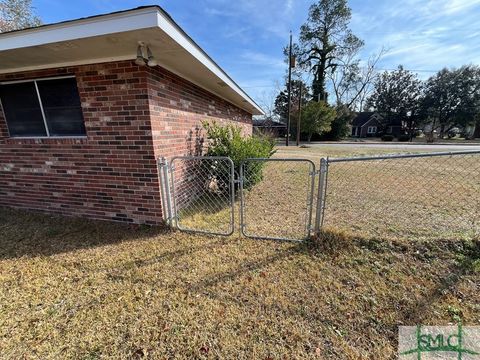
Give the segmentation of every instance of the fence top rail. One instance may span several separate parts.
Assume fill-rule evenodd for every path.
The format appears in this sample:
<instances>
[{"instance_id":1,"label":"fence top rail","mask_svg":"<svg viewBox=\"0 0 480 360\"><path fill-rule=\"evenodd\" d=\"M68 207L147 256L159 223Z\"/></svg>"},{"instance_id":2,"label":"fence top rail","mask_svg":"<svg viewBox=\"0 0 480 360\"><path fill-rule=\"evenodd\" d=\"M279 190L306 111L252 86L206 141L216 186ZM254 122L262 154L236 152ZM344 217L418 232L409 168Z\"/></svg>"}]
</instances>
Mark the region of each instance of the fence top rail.
<instances>
[{"instance_id":1,"label":"fence top rail","mask_svg":"<svg viewBox=\"0 0 480 360\"><path fill-rule=\"evenodd\" d=\"M171 163L176 160L227 160L232 161L230 157L226 156L173 156L170 161Z\"/></svg>"},{"instance_id":2,"label":"fence top rail","mask_svg":"<svg viewBox=\"0 0 480 360\"><path fill-rule=\"evenodd\" d=\"M377 156L354 157L338 158L327 158L328 163L345 162L364 161L385 160L394 159L419 158L445 156L471 155L480 154L480 150L472 150L468 151L464 151L442 152L420 153L414 154L400 154Z\"/></svg>"},{"instance_id":3,"label":"fence top rail","mask_svg":"<svg viewBox=\"0 0 480 360\"><path fill-rule=\"evenodd\" d=\"M250 161L267 162L306 162L315 165L315 164L312 160L303 158L275 158L271 157L273 158L247 158L242 161L242 164Z\"/></svg>"}]
</instances>

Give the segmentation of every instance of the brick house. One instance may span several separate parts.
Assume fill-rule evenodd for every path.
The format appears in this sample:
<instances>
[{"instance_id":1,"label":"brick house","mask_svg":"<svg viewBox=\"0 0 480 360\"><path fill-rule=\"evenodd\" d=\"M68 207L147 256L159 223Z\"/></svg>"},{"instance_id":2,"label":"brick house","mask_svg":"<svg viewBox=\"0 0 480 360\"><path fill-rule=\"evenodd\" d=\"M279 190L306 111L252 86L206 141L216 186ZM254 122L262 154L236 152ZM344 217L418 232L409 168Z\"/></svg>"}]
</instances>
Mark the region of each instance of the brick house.
<instances>
[{"instance_id":1,"label":"brick house","mask_svg":"<svg viewBox=\"0 0 480 360\"><path fill-rule=\"evenodd\" d=\"M101 219L136 223L159 224L162 220L157 158L201 154L203 139L200 121L213 120L241 125L247 135L252 133L252 115L263 113L257 104L158 6L150 6L12 32L0 34L0 205Z\"/></svg>"},{"instance_id":2,"label":"brick house","mask_svg":"<svg viewBox=\"0 0 480 360\"><path fill-rule=\"evenodd\" d=\"M383 129L383 117L376 112L359 112L356 116L352 121L352 137L362 137L360 138L369 137L373 137L377 136Z\"/></svg>"},{"instance_id":3,"label":"brick house","mask_svg":"<svg viewBox=\"0 0 480 360\"><path fill-rule=\"evenodd\" d=\"M393 117L389 119L383 116L379 112L359 112L352 121L352 129L351 136L363 138L368 137L377 137L383 135L391 135L395 137L398 137L407 133L407 124L400 119Z\"/></svg>"}]
</instances>

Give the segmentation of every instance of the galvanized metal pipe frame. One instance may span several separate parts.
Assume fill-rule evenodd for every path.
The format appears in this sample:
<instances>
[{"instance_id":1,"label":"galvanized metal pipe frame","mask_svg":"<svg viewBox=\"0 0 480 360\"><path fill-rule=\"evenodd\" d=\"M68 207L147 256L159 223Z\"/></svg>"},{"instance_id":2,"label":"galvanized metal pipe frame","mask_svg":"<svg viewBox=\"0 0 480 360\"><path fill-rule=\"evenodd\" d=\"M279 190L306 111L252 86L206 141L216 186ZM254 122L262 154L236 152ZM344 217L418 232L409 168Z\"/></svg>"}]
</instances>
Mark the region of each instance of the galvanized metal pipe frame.
<instances>
[{"instance_id":1,"label":"galvanized metal pipe frame","mask_svg":"<svg viewBox=\"0 0 480 360\"><path fill-rule=\"evenodd\" d=\"M409 154L391 155L379 156L358 157L336 158L329 158L328 161L329 163L344 162L367 161L396 159L415 158L420 158L431 157L446 156L467 155L471 155L480 154L480 151L475 150L473 151L469 151L447 152L437 152L427 153Z\"/></svg>"},{"instance_id":2,"label":"galvanized metal pipe frame","mask_svg":"<svg viewBox=\"0 0 480 360\"><path fill-rule=\"evenodd\" d=\"M339 158L321 158L320 175L318 188L317 207L314 229L315 234L318 235L321 231L324 221L324 217L326 206L327 189L328 185L328 169L330 164L336 163L368 161L389 160L401 159L420 158L426 158L447 156L472 155L479 155L480 151L476 150L471 150L467 151L439 152L411 154L388 155L380 156L371 156Z\"/></svg>"},{"instance_id":3,"label":"galvanized metal pipe frame","mask_svg":"<svg viewBox=\"0 0 480 360\"><path fill-rule=\"evenodd\" d=\"M202 156L176 156L171 159L170 164L170 168L172 175L172 187L171 192L173 199L173 210L175 222L175 227L181 231L199 233L210 235L214 235L229 236L233 234L235 230L234 221L234 173L234 162L228 157ZM230 219L230 229L227 233L192 229L182 227L181 222L179 220L177 199L175 189L175 173L174 175L175 166L174 165L175 161L201 161L203 160L220 160L227 161L230 167L229 174L229 192L231 212Z\"/></svg>"},{"instance_id":4,"label":"galvanized metal pipe frame","mask_svg":"<svg viewBox=\"0 0 480 360\"><path fill-rule=\"evenodd\" d=\"M310 159L279 158L249 158L242 162L238 179L235 179L235 171L233 161L228 157L181 156L172 158L169 166L166 159L162 158L158 160L161 186L162 208L167 221L171 226L183 231L203 233L211 235L221 235L225 236L232 235L235 230L235 183L240 183L240 233L247 238L290 241L302 241L304 240L279 237L268 237L248 234L246 230L244 185L245 181L245 163L250 162L309 162L311 183L307 193L307 208L305 234L307 238L311 235L313 215L313 203L316 175L319 174L316 209L313 230L316 235L320 233L323 226L327 199L329 165L334 163L387 160L415 158L424 158L446 156L471 155L479 155L480 151L440 152L393 155L338 158L322 158L320 162L320 168L317 174L315 165ZM230 231L226 233L221 233L183 228L178 221L178 211L175 193L175 185L174 164L175 160L192 161L197 160L223 160L228 162L230 167L229 173L231 217ZM172 181L170 189L170 179Z\"/></svg>"},{"instance_id":5,"label":"galvanized metal pipe frame","mask_svg":"<svg viewBox=\"0 0 480 360\"><path fill-rule=\"evenodd\" d=\"M316 167L314 162L308 159L286 158L248 158L243 161L240 166L240 230L242 235L248 238L268 240L276 240L296 242L301 242L310 237L311 222L313 209L313 195L315 187L315 181ZM245 213L244 183L244 166L249 162L301 162L308 163L310 168L309 173L311 180L310 188L307 191L307 206L305 239L295 239L280 237L250 235L246 232Z\"/></svg>"},{"instance_id":6,"label":"galvanized metal pipe frame","mask_svg":"<svg viewBox=\"0 0 480 360\"><path fill-rule=\"evenodd\" d=\"M168 161L163 157L158 159L158 166L160 185L161 197L162 205L161 203L163 217L164 221L169 225L174 227L171 203L170 179L168 170L169 166L168 165Z\"/></svg>"},{"instance_id":7,"label":"galvanized metal pipe frame","mask_svg":"<svg viewBox=\"0 0 480 360\"><path fill-rule=\"evenodd\" d=\"M314 228L314 234L318 236L320 232L323 225L324 214L326 201L328 172L329 160L328 158L322 158L320 162L319 176L318 191L317 197L316 212Z\"/></svg>"}]
</instances>

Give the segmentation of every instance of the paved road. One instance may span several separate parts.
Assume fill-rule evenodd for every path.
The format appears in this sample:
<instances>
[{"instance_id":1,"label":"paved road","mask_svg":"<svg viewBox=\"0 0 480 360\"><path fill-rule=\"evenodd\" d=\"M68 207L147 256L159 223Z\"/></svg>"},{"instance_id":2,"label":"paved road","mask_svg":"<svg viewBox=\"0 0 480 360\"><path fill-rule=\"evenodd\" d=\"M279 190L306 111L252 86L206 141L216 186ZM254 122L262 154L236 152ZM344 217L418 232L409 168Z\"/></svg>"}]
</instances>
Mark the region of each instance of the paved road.
<instances>
[{"instance_id":1,"label":"paved road","mask_svg":"<svg viewBox=\"0 0 480 360\"><path fill-rule=\"evenodd\" d=\"M469 150L476 151L480 150L480 144L476 145L452 144L444 144L446 145L438 144L404 144L392 143L388 144L384 143L362 143L314 143L306 144L304 145L315 147L335 147L348 149L353 148L362 148L385 149L400 151L416 150L435 151L467 151Z\"/></svg>"}]
</instances>

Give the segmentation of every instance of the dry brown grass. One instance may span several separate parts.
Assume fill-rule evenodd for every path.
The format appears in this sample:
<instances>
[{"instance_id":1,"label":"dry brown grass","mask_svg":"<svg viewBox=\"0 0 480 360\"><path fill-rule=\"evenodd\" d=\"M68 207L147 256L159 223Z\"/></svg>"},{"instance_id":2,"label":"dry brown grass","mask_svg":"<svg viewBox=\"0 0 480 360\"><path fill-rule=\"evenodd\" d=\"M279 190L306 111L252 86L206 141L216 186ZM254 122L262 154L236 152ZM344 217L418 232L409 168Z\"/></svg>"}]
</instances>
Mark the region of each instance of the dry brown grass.
<instances>
[{"instance_id":1,"label":"dry brown grass","mask_svg":"<svg viewBox=\"0 0 480 360\"><path fill-rule=\"evenodd\" d=\"M397 326L404 324L444 324L461 319L467 324L480 325L478 249L466 242L401 242L353 238L341 233L329 233L317 244L299 244L258 241L234 237L224 238L197 236L165 230L58 217L0 208L0 357L6 359L35 358L43 359L163 358L293 359L386 359L395 357Z\"/></svg>"},{"instance_id":2,"label":"dry brown grass","mask_svg":"<svg viewBox=\"0 0 480 360\"><path fill-rule=\"evenodd\" d=\"M264 167L262 180L253 187L248 189L245 193L245 233L250 236L257 236L296 239L305 239L309 214L309 195L311 187L310 166L309 162L267 162ZM220 200L223 210L215 212L210 211L217 205L214 196L208 195L201 198L200 207L196 202L179 212L181 228L202 230L216 233L228 231L231 217L231 208L227 206L224 196ZM353 156L379 154L379 149L371 149L353 148L347 151L330 146L320 148L316 147L285 147L279 146L273 158L307 159L313 161L318 171L319 162L322 157L333 156ZM239 224L239 193L237 192L236 202L234 210L235 222ZM244 180L246 184L252 181L251 173L247 172ZM315 185L312 197L316 198L317 190ZM178 194L179 198L185 197L181 190ZM257 166L260 162L252 162L251 166ZM384 148L380 153L389 153ZM316 211L313 205L312 212ZM202 179L202 173L198 178ZM193 194L189 193L187 198Z\"/></svg>"},{"instance_id":3,"label":"dry brown grass","mask_svg":"<svg viewBox=\"0 0 480 360\"><path fill-rule=\"evenodd\" d=\"M478 296L480 277L480 244L473 239L423 236L378 236L373 233L354 231L338 217L337 226L313 243L300 244L250 240L235 235L229 238L208 237L159 229L57 217L0 208L0 358L78 359L137 358L160 359L170 358L281 359L396 359L397 326L421 323L439 325L462 320L467 325L480 325L480 304ZM251 230L273 234L296 235L300 212L305 205L303 192L284 196L280 189L287 187L294 191L304 178L302 171L287 171L279 178L277 169L266 167L264 182L247 194ZM318 158L328 155L372 154L356 149L348 154L335 150L280 148L276 156ZM194 220L208 226L212 216L221 223L223 214L196 214Z\"/></svg>"},{"instance_id":4,"label":"dry brown grass","mask_svg":"<svg viewBox=\"0 0 480 360\"><path fill-rule=\"evenodd\" d=\"M262 173L262 179L250 189L244 192L244 214L245 234L250 236L282 238L296 240L305 239L308 235L309 212L312 179L310 175L314 168L311 163L304 161L298 162L270 161L263 164ZM251 174L247 171L244 181L251 181ZM257 161L251 165L260 165Z\"/></svg>"},{"instance_id":5,"label":"dry brown grass","mask_svg":"<svg viewBox=\"0 0 480 360\"><path fill-rule=\"evenodd\" d=\"M287 147L278 145L275 157L294 158L307 158L317 162L318 163L322 157L339 157L362 156L368 156L395 153L399 151L394 148L391 150L384 148L362 147L361 146L349 148L325 145L317 146L304 145L300 147L292 146ZM408 149L406 153L413 153L424 152L421 150L416 150Z\"/></svg>"}]
</instances>

